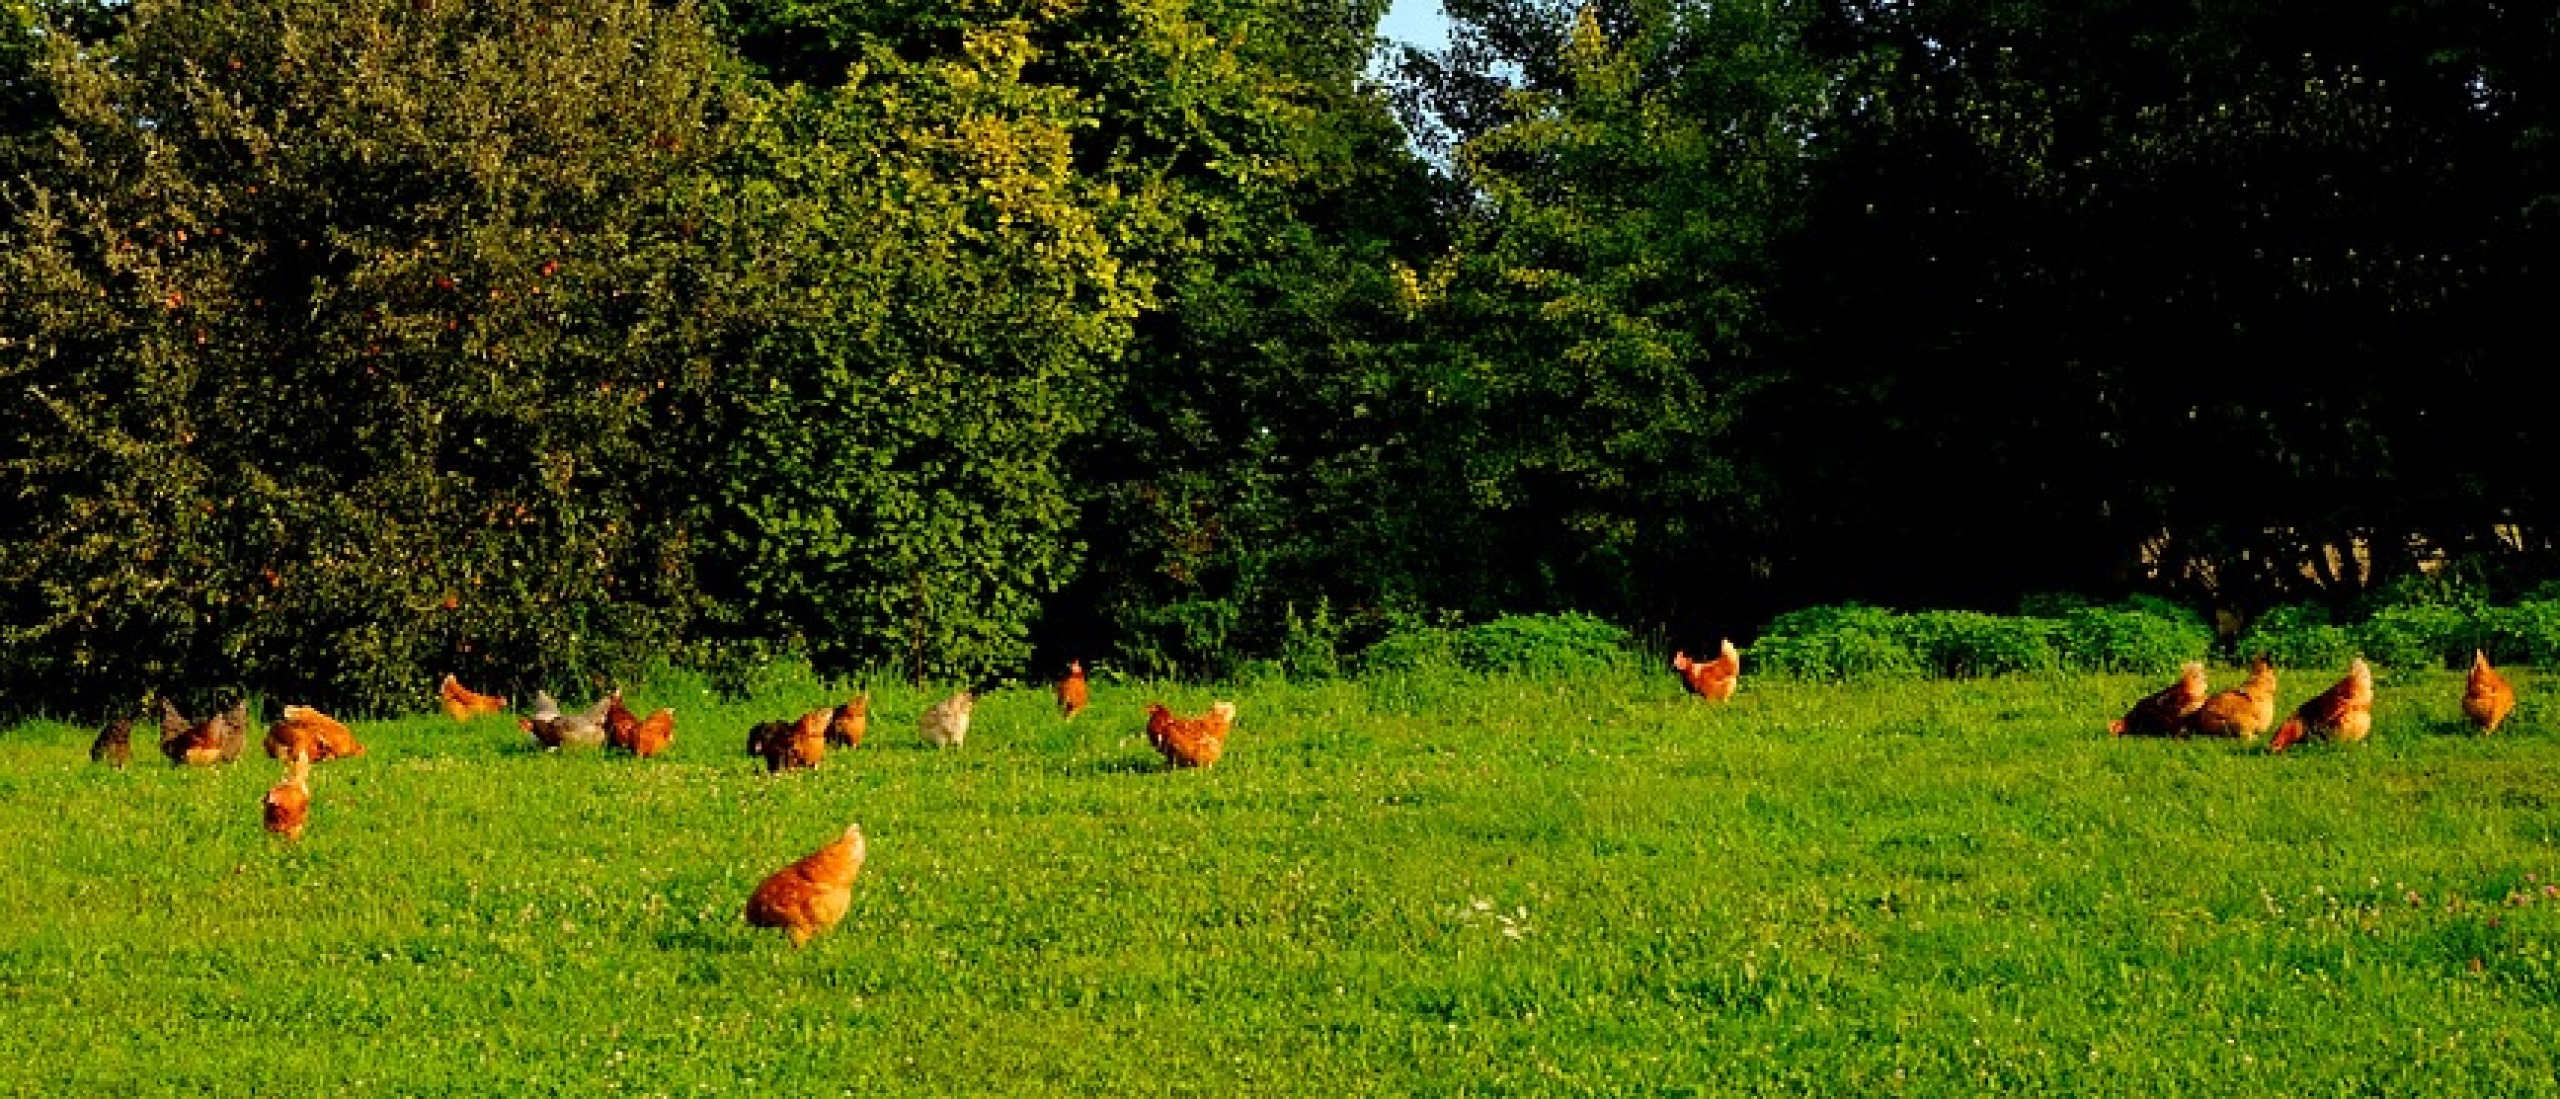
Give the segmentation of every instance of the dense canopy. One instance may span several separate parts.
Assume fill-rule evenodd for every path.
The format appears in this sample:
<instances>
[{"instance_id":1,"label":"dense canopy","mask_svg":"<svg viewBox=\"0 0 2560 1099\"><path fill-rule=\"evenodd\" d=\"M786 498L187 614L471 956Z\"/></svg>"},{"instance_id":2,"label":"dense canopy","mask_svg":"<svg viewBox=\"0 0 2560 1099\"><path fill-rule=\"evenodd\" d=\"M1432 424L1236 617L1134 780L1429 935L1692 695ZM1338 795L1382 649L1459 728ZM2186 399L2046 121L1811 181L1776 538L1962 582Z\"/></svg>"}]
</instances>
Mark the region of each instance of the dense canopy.
<instances>
[{"instance_id":1,"label":"dense canopy","mask_svg":"<svg viewBox=\"0 0 2560 1099\"><path fill-rule=\"evenodd\" d=\"M1376 42L1380 0L983 0L855 5L799 0L9 0L0 12L0 706L92 710L179 685L282 691L359 710L409 705L444 671L496 688L672 661L724 668L796 653L827 669L980 680L1093 659L1152 673L1214 676L1254 659L1312 671L1398 622L1578 609L1697 650L1795 607L1836 600L2009 611L2036 593L2158 594L2236 621L2278 601L2336 601L2448 559L2492 585L2550 576L2556 499L2533 402L2560 246L2560 12L2486 1L2193 3L1448 0L1453 44L1429 55Z\"/></svg>"}]
</instances>

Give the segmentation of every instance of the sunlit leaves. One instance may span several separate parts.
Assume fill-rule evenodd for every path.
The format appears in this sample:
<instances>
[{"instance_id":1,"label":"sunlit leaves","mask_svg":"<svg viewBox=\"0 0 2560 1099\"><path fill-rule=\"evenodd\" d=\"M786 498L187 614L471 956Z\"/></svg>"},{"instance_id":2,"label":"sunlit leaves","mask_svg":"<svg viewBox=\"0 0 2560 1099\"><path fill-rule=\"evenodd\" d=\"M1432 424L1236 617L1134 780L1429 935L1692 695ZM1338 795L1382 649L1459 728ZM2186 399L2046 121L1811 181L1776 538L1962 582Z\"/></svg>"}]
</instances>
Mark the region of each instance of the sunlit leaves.
<instances>
[{"instance_id":1,"label":"sunlit leaves","mask_svg":"<svg viewBox=\"0 0 2560 1099\"><path fill-rule=\"evenodd\" d=\"M1140 303L1094 213L1101 196L1070 170L1073 99L1022 79L1035 51L1018 27L974 32L957 58L916 64L876 50L838 88L785 88L772 95L740 153L741 197L724 212L724 230L754 280L759 325L745 346L746 384L731 387L716 407L715 471L705 489L722 573L736 576L735 600L753 630L781 630L831 666L892 666L910 674L977 676L1019 659L1040 601L1074 566L1070 508L1056 453L1100 415L1099 367L1117 353Z\"/></svg>"}]
</instances>

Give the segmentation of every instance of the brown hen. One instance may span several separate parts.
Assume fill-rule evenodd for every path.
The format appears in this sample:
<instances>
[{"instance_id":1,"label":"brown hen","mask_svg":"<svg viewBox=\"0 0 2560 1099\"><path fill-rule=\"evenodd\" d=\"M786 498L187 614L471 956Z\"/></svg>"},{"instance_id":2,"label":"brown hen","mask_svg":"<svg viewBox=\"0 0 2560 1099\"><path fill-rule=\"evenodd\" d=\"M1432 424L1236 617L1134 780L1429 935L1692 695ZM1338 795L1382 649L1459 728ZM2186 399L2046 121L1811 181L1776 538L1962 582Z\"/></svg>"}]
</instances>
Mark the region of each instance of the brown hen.
<instances>
[{"instance_id":1,"label":"brown hen","mask_svg":"<svg viewBox=\"0 0 2560 1099\"><path fill-rule=\"evenodd\" d=\"M1058 705L1064 718L1072 720L1087 706L1089 698L1089 687L1084 667L1080 661L1071 661L1066 675L1057 682L1055 692Z\"/></svg>"},{"instance_id":2,"label":"brown hen","mask_svg":"<svg viewBox=\"0 0 2560 1099\"><path fill-rule=\"evenodd\" d=\"M848 748L858 747L867 729L867 712L870 701L870 694L866 690L834 709L826 734L826 741L830 746Z\"/></svg>"},{"instance_id":3,"label":"brown hen","mask_svg":"<svg viewBox=\"0 0 2560 1099\"><path fill-rule=\"evenodd\" d=\"M174 765L205 766L236 761L245 750L249 720L245 698L238 700L222 714L203 722L190 725L173 704L163 698L163 751Z\"/></svg>"},{"instance_id":4,"label":"brown hen","mask_svg":"<svg viewBox=\"0 0 2560 1099\"><path fill-rule=\"evenodd\" d=\"M439 687L440 702L445 713L457 722L466 722L478 717L502 713L508 704L505 696L479 694L462 686L454 674L446 674Z\"/></svg>"},{"instance_id":5,"label":"brown hen","mask_svg":"<svg viewBox=\"0 0 2560 1099\"><path fill-rule=\"evenodd\" d=\"M262 811L265 829L289 840L298 840L304 831L308 819L311 799L307 782L312 757L305 751L297 750L291 755L286 778L265 794Z\"/></svg>"},{"instance_id":6,"label":"brown hen","mask_svg":"<svg viewBox=\"0 0 2560 1099\"><path fill-rule=\"evenodd\" d=\"M752 927L784 929L794 949L802 946L812 937L840 922L849 909L851 888L867 856L867 845L858 823L847 827L842 837L766 878L754 891L745 907L745 918Z\"/></svg>"},{"instance_id":7,"label":"brown hen","mask_svg":"<svg viewBox=\"0 0 2560 1099\"><path fill-rule=\"evenodd\" d=\"M795 721L772 721L761 723L750 730L748 751L765 759L769 774L787 770L817 767L823 760L827 747L826 736L835 712L832 708L822 708L805 713Z\"/></svg>"},{"instance_id":8,"label":"brown hen","mask_svg":"<svg viewBox=\"0 0 2560 1099\"><path fill-rule=\"evenodd\" d=\"M2352 660L2348 674L2327 690L2301 704L2270 741L2269 752L2278 752L2305 739L2332 739L2344 742L2361 742L2371 730L2374 687L2372 673L2363 658Z\"/></svg>"},{"instance_id":9,"label":"brown hen","mask_svg":"<svg viewBox=\"0 0 2560 1099\"><path fill-rule=\"evenodd\" d=\"M264 750L271 759L287 760L299 751L317 762L361 756L367 751L355 738L347 726L319 710L299 705L286 705L279 720L270 725L263 743Z\"/></svg>"},{"instance_id":10,"label":"brown hen","mask_svg":"<svg viewBox=\"0 0 2560 1099\"><path fill-rule=\"evenodd\" d=\"M627 752L635 750L634 735L642 720L624 704L621 690L616 689L608 694L603 720L607 749Z\"/></svg>"},{"instance_id":11,"label":"brown hen","mask_svg":"<svg viewBox=\"0 0 2560 1099\"><path fill-rule=\"evenodd\" d=\"M1680 676L1688 689L1703 698L1713 701L1728 701L1737 690L1740 667L1740 655L1729 639L1720 640L1719 655L1713 660L1701 662L1692 659L1683 651L1675 651L1670 667Z\"/></svg>"},{"instance_id":12,"label":"brown hen","mask_svg":"<svg viewBox=\"0 0 2560 1099\"><path fill-rule=\"evenodd\" d=\"M2511 684L2488 662L2484 651L2475 649L2475 659L2467 679L2462 704L2463 713L2483 734L2494 733L2516 704L2516 696Z\"/></svg>"},{"instance_id":13,"label":"brown hen","mask_svg":"<svg viewBox=\"0 0 2560 1099\"><path fill-rule=\"evenodd\" d=\"M654 711L634 727L630 740L630 750L641 758L651 758L665 751L675 739L675 714L672 708L661 708Z\"/></svg>"},{"instance_id":14,"label":"brown hen","mask_svg":"<svg viewBox=\"0 0 2560 1099\"><path fill-rule=\"evenodd\" d=\"M1222 700L1214 703L1207 714L1196 716L1177 715L1161 702L1150 703L1147 730L1148 740L1173 768L1212 766L1220 757L1237 711L1232 702Z\"/></svg>"},{"instance_id":15,"label":"brown hen","mask_svg":"<svg viewBox=\"0 0 2560 1099\"><path fill-rule=\"evenodd\" d=\"M2245 742L2253 741L2273 725L2277 678L2275 671L2267 656L2263 653L2254 658L2250 673L2241 688L2214 693L2186 719L2189 730L2199 735L2240 739Z\"/></svg>"},{"instance_id":16,"label":"brown hen","mask_svg":"<svg viewBox=\"0 0 2560 1099\"><path fill-rule=\"evenodd\" d=\"M2203 663L2191 661L2184 664L2180 678L2170 686L2140 700L2123 717L2108 724L2112 736L2185 736L2188 732L2186 718L2207 701L2207 685Z\"/></svg>"}]
</instances>

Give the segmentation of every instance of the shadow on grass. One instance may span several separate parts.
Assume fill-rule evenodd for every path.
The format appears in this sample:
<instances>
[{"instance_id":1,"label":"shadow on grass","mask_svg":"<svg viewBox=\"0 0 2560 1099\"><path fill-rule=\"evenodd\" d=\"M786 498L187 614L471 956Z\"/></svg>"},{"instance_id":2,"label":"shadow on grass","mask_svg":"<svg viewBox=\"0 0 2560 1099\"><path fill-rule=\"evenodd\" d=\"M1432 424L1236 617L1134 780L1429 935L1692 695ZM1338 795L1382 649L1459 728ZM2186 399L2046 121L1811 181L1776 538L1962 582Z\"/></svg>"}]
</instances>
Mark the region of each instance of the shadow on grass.
<instances>
[{"instance_id":1,"label":"shadow on grass","mask_svg":"<svg viewBox=\"0 0 2560 1099\"><path fill-rule=\"evenodd\" d=\"M1121 774L1155 774L1170 770L1160 759L1153 757L1124 756L1081 761L1063 768L1062 773L1077 777L1088 777Z\"/></svg>"},{"instance_id":2,"label":"shadow on grass","mask_svg":"<svg viewBox=\"0 0 2560 1099\"><path fill-rule=\"evenodd\" d=\"M713 930L707 927L690 927L659 932L655 937L655 946L668 952L743 954L757 951L763 944L757 937L744 934L732 929Z\"/></svg>"},{"instance_id":3,"label":"shadow on grass","mask_svg":"<svg viewBox=\"0 0 2560 1099\"><path fill-rule=\"evenodd\" d=\"M2456 718L2436 721L2424 726L2424 731L2433 736L2463 739L2479 739L2497 736L2501 733L2485 732L2466 718ZM2512 722L2502 722L2499 728L2502 732L2512 727Z\"/></svg>"}]
</instances>

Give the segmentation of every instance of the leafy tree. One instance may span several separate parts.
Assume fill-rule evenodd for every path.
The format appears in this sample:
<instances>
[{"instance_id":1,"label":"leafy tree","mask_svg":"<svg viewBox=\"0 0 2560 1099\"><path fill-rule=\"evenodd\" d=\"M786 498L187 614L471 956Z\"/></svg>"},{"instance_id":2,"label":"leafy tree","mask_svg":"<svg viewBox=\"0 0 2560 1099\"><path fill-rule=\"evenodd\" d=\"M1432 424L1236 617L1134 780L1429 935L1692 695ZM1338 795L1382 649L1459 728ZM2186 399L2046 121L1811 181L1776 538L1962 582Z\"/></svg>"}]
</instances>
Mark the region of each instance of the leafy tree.
<instances>
[{"instance_id":1,"label":"leafy tree","mask_svg":"<svg viewBox=\"0 0 2560 1099\"><path fill-rule=\"evenodd\" d=\"M2548 220L2534 214L2552 176L2537 139L2553 105L2545 69L2556 25L2547 11L2460 4L2059 5L2019 3L1840 4L1817 39L1844 74L1838 118L1819 134L1814 212L1789 245L1782 329L1794 333L1787 384L1755 418L1769 446L1793 445L1785 523L1798 584L1876 582L1872 547L1889 544L1919 592L1886 590L1880 597L1993 600L2024 585L2092 590L2145 584L2242 607L2317 594L2334 601L2410 568L2434 548L2512 550L2519 518L2545 508L2549 489L2527 471L2539 429L2530 413L2478 400L2520 386L2533 369L2516 330L2524 296L2548 296Z\"/></svg>"},{"instance_id":2,"label":"leafy tree","mask_svg":"<svg viewBox=\"0 0 2560 1099\"><path fill-rule=\"evenodd\" d=\"M1071 445L1077 540L1090 550L1079 580L1051 602L1041 631L1054 660L1112 652L1156 670L1220 671L1227 656L1271 649L1294 606L1312 606L1330 592L1368 592L1402 533L1390 518L1400 476L1381 477L1380 441L1366 433L1384 417L1340 414L1349 407L1384 411L1380 388L1401 389L1417 331L1395 309L1390 261L1437 251L1436 190L1362 74L1381 5L1377 0L1116 0L1073 3L849 6L742 0L725 9L745 54L778 80L834 86L880 51L912 61L952 58L980 28L1017 27L1031 48L1019 80L1067 96L1074 173L1092 186L1096 215L1140 312L1125 337L1126 354L1091 356L1105 390L1083 411L1094 432Z\"/></svg>"},{"instance_id":3,"label":"leafy tree","mask_svg":"<svg viewBox=\"0 0 2560 1099\"><path fill-rule=\"evenodd\" d=\"M59 121L50 84L42 76L48 40L61 39L76 42L96 42L112 34L118 7L103 0L8 0L0 3L0 175L16 176L25 147Z\"/></svg>"},{"instance_id":4,"label":"leafy tree","mask_svg":"<svg viewBox=\"0 0 2560 1099\"><path fill-rule=\"evenodd\" d=\"M737 188L717 224L727 268L743 273L736 313L756 320L736 338L731 375L706 412L705 551L735 633L804 644L824 668L893 667L912 675L978 677L1020 663L1030 622L1077 560L1059 450L1104 412L1101 369L1120 352L1143 294L1096 219L1101 193L1070 170L1073 98L1023 78L1036 51L1021 25L970 30L958 57L911 62L876 47L833 88L792 85L768 95L726 172Z\"/></svg>"},{"instance_id":5,"label":"leafy tree","mask_svg":"<svg viewBox=\"0 0 2560 1099\"><path fill-rule=\"evenodd\" d=\"M1755 541L1756 460L1730 438L1749 396L1766 383L1769 366L1758 357L1768 245L1791 221L1806 132L1820 106L1821 77L1795 45L1797 17L1783 4L1590 6L1573 10L1515 5L1471 9L1515 23L1462 25L1459 42L1558 43L1556 53L1527 66L1489 124L1483 111L1454 120L1452 129L1482 128L1456 146L1455 165L1478 198L1452 261L1417 284L1446 286L1433 300L1434 321L1452 352L1432 394L1447 401L1472 505L1502 553L1502 566L1476 584L1514 606L1574 606L1687 619L1749 606L1734 577L1749 572Z\"/></svg>"},{"instance_id":6,"label":"leafy tree","mask_svg":"<svg viewBox=\"0 0 2560 1099\"><path fill-rule=\"evenodd\" d=\"M57 33L33 75L62 118L9 193L0 235L0 380L11 388L0 480L13 504L0 524L13 700L57 707L227 684L368 710L409 705L439 665L489 683L550 683L638 660L692 611L689 559L666 489L686 457L665 445L673 395L707 384L704 317L690 280L695 196L730 107L703 24L689 6L636 0L237 0L212 4L142 0L113 39L87 44Z\"/></svg>"},{"instance_id":7,"label":"leafy tree","mask_svg":"<svg viewBox=\"0 0 2560 1099\"><path fill-rule=\"evenodd\" d=\"M1156 138L1121 141L1126 177L1170 179L1167 227L1192 227L1141 251L1160 273L1160 307L1142 324L1122 376L1120 411L1085 454L1085 484L1097 494L1087 539L1096 549L1095 573L1066 611L1061 648L1112 642L1133 665L1163 673L1222 674L1234 659L1292 651L1318 607L1340 607L1351 634L1375 636L1392 608L1430 601L1447 551L1479 552L1432 502L1461 492L1428 424L1417 418L1437 354L1431 329L1403 307L1399 273L1445 252L1455 191L1414 152L1366 67L1380 4L1258 4L1195 7L1211 38L1242 43L1237 66L1200 132L1182 136L1159 107L1139 112Z\"/></svg>"}]
</instances>

